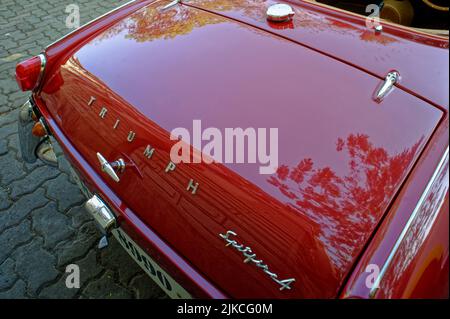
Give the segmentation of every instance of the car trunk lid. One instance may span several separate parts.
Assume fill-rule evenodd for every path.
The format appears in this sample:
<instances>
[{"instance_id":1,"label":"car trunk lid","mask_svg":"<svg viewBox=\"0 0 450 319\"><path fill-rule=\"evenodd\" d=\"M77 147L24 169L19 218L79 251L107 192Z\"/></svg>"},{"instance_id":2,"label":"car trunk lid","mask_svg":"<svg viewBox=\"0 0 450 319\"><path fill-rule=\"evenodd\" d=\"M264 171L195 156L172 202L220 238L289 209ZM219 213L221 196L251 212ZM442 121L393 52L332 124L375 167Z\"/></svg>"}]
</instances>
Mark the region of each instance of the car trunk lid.
<instances>
[{"instance_id":1,"label":"car trunk lid","mask_svg":"<svg viewBox=\"0 0 450 319\"><path fill-rule=\"evenodd\" d=\"M185 6L162 11L163 2L143 8L92 39L67 59L43 87L42 97L57 123L76 148L105 179L114 192L152 229L191 264L231 297L322 298L335 297L346 276L391 202L442 116L440 110L397 88L380 105L370 98L381 79L286 39L223 17ZM270 163L179 163L174 170L169 169L170 151L177 141L170 140L170 132L176 128L185 128L193 139L195 120L201 120L202 129L214 128L223 133L228 128L253 128L265 142L258 129L278 129L277 160ZM101 171L96 152L111 161L124 157L128 165L117 184ZM227 231L235 232L229 238L251 249L267 268L257 267L257 263L243 262L246 256L223 238ZM295 278L290 289L285 289L274 280L274 273L281 280ZM277 169L273 175L260 174L260 168L269 164ZM199 186L194 195L191 182ZM151 157L147 150L154 148Z\"/></svg>"}]
</instances>

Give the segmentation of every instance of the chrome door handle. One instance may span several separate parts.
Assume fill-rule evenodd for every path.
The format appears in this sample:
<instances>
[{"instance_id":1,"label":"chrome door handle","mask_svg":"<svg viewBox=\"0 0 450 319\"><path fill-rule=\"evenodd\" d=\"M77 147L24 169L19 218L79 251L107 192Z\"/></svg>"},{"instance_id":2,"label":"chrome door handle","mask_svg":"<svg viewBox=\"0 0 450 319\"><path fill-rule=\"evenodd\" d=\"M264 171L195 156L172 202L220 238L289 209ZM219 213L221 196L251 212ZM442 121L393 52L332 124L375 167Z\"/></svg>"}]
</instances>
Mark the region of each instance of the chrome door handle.
<instances>
[{"instance_id":1,"label":"chrome door handle","mask_svg":"<svg viewBox=\"0 0 450 319\"><path fill-rule=\"evenodd\" d=\"M120 172L124 171L126 166L124 160L122 159L121 158L111 163L106 160L101 153L97 152L97 157L99 161L101 166L101 170L110 176L115 182L119 182L120 180L119 176L117 175L116 171Z\"/></svg>"},{"instance_id":2,"label":"chrome door handle","mask_svg":"<svg viewBox=\"0 0 450 319\"><path fill-rule=\"evenodd\" d=\"M398 82L400 78L400 74L396 71L392 71L387 74L384 81L377 89L374 96L374 100L377 102L381 102L392 90L397 82Z\"/></svg>"}]
</instances>

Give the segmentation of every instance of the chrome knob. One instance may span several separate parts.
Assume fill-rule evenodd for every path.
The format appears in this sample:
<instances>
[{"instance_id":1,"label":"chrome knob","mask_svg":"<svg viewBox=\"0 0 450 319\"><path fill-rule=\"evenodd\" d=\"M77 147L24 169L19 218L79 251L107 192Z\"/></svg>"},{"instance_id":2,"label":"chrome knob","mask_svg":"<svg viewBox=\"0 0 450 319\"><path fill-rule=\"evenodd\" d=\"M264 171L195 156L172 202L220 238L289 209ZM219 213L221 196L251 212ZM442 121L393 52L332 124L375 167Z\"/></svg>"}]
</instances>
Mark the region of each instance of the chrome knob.
<instances>
[{"instance_id":1,"label":"chrome knob","mask_svg":"<svg viewBox=\"0 0 450 319\"><path fill-rule=\"evenodd\" d=\"M107 161L101 153L97 152L97 157L99 161L101 166L101 170L110 176L114 181L118 182L121 180L120 179L116 172L123 172L125 169L125 163L123 159L119 159L111 163Z\"/></svg>"}]
</instances>

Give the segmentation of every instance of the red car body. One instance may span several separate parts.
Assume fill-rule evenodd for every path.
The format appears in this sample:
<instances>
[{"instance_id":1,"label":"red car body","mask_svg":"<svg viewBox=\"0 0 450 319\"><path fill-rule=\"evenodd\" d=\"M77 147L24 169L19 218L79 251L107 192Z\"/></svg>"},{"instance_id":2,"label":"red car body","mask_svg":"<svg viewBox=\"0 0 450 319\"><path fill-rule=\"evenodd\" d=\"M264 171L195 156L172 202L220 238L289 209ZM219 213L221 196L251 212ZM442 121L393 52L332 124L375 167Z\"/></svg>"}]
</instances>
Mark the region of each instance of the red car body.
<instances>
[{"instance_id":1,"label":"red car body","mask_svg":"<svg viewBox=\"0 0 450 319\"><path fill-rule=\"evenodd\" d=\"M134 1L74 32L45 49L47 64L40 88L33 92L32 99L69 160L90 190L99 195L116 214L118 223L153 259L194 297L207 298L448 298L449 247L448 223L448 65L449 59L448 40L387 24L380 35L365 27L365 18L304 1L288 1L296 12L291 22L274 24L266 19L266 8L276 2L261 0L192 0L161 11L168 1ZM176 127L191 127L195 118L212 127L279 127L279 167L274 175L260 175L254 164L180 164L174 172L165 173L171 147L170 130ZM239 241L247 244L281 277L297 279L290 289L281 290L262 270L243 262L242 254L227 246L220 235L230 230L237 232ZM96 155L99 151L108 159L125 158L130 166L117 184L101 170ZM391 70L399 71L401 79L391 94L379 104L372 99L374 90ZM382 276L378 289L367 287L369 265L378 265ZM199 192L194 195L185 188L191 178L200 184ZM150 160L142 155L148 144L157 151ZM136 135L131 143L127 139L131 131ZM103 117L99 116L103 107L109 109ZM96 96L95 104L89 105L91 96Z\"/></svg>"}]
</instances>

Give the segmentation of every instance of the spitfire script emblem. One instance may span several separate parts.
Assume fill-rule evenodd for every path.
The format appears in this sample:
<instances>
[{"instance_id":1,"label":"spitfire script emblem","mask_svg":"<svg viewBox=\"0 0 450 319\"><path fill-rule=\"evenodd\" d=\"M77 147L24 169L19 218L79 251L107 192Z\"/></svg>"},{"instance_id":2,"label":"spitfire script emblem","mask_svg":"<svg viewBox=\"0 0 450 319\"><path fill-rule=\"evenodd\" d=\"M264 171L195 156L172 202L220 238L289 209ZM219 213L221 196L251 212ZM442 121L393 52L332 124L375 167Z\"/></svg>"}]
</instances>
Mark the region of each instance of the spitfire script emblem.
<instances>
[{"instance_id":1,"label":"spitfire script emblem","mask_svg":"<svg viewBox=\"0 0 450 319\"><path fill-rule=\"evenodd\" d=\"M230 230L225 234L220 234L218 235L227 242L226 246L230 246L230 245L238 251L242 253L245 258L243 262L246 263L250 262L254 264L259 268L263 270L270 278L281 286L279 290L291 289L290 284L296 281L292 278L282 280L278 279L278 275L270 271L268 265L261 260L256 258L256 255L249 246L245 247L243 244L239 244L236 240L230 239L230 236L236 236L238 235L234 232Z\"/></svg>"}]
</instances>

